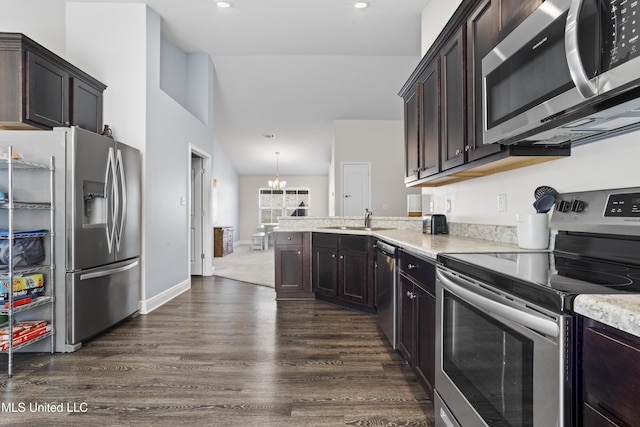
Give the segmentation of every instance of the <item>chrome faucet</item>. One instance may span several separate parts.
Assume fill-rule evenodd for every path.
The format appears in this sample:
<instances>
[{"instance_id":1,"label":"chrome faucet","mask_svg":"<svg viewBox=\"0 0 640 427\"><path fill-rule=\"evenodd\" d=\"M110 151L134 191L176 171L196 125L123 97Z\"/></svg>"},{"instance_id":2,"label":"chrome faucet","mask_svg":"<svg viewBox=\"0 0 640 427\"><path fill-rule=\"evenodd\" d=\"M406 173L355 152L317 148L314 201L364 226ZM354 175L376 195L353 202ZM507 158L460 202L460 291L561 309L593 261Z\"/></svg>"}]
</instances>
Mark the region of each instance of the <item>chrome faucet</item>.
<instances>
[{"instance_id":1,"label":"chrome faucet","mask_svg":"<svg viewBox=\"0 0 640 427\"><path fill-rule=\"evenodd\" d=\"M367 228L371 228L371 219L372 213L367 207L365 210L364 227Z\"/></svg>"}]
</instances>

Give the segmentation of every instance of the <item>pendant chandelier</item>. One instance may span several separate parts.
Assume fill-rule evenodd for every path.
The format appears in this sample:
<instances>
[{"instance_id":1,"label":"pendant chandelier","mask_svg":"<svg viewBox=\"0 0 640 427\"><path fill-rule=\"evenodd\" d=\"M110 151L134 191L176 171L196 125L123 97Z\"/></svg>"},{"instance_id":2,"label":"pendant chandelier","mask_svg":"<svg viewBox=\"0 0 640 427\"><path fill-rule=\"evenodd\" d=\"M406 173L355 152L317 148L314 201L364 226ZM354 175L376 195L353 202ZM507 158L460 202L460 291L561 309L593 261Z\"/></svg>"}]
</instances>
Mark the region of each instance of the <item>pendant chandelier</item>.
<instances>
[{"instance_id":1,"label":"pendant chandelier","mask_svg":"<svg viewBox=\"0 0 640 427\"><path fill-rule=\"evenodd\" d=\"M267 181L270 188L275 189L284 189L286 186L286 181L281 181L279 176L278 163L278 157L280 153L281 152L276 152L276 174L274 180Z\"/></svg>"}]
</instances>

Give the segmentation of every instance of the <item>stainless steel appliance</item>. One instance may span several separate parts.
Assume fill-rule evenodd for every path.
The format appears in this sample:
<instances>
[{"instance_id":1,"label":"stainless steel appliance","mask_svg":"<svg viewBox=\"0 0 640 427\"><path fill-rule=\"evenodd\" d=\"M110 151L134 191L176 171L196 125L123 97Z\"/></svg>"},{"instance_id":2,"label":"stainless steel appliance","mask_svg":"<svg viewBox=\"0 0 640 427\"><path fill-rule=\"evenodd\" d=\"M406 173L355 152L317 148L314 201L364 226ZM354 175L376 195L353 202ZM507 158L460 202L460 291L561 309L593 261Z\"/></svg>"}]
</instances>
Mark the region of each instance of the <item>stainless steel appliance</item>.
<instances>
[{"instance_id":1,"label":"stainless steel appliance","mask_svg":"<svg viewBox=\"0 0 640 427\"><path fill-rule=\"evenodd\" d=\"M433 215L429 215L423 216L423 233L430 234L447 234L448 230L446 216L441 214L435 214Z\"/></svg>"},{"instance_id":2,"label":"stainless steel appliance","mask_svg":"<svg viewBox=\"0 0 640 427\"><path fill-rule=\"evenodd\" d=\"M398 343L397 330L398 332L396 306L397 308L397 295L395 270L396 260L396 248L382 241L376 241L376 256L375 260L376 272L375 282L376 290L376 306L378 317L378 324L394 349L397 349Z\"/></svg>"},{"instance_id":3,"label":"stainless steel appliance","mask_svg":"<svg viewBox=\"0 0 640 427\"><path fill-rule=\"evenodd\" d=\"M77 344L136 312L140 302L140 251L141 245L140 154L138 150L109 138L73 126L67 131L67 135L66 226L67 232L66 273L66 343L72 345Z\"/></svg>"},{"instance_id":4,"label":"stainless steel appliance","mask_svg":"<svg viewBox=\"0 0 640 427\"><path fill-rule=\"evenodd\" d=\"M640 293L640 188L559 194L557 207L552 216L551 227L558 230L554 252L538 252L443 254L438 256L436 295L437 334L436 343L436 425L441 426L561 426L580 425L574 413L574 372L573 301L578 294Z\"/></svg>"},{"instance_id":5,"label":"stainless steel appliance","mask_svg":"<svg viewBox=\"0 0 640 427\"><path fill-rule=\"evenodd\" d=\"M630 130L640 123L640 67L638 35L640 31L640 22L636 16L640 7L636 1L616 0L547 0L482 60L484 121L484 143L523 144L560 144L602 137L606 134Z\"/></svg>"}]
</instances>

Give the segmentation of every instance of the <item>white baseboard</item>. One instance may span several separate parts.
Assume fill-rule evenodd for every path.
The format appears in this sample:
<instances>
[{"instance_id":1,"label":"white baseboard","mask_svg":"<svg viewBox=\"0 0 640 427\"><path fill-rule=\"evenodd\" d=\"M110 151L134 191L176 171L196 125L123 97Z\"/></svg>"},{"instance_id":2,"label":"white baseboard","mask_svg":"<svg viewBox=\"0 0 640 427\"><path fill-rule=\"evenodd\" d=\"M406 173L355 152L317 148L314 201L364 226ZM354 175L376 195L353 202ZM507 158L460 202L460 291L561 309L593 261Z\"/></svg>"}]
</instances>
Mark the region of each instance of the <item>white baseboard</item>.
<instances>
[{"instance_id":1,"label":"white baseboard","mask_svg":"<svg viewBox=\"0 0 640 427\"><path fill-rule=\"evenodd\" d=\"M171 300L181 294L187 291L191 288L191 280L190 278L180 283L149 299L140 302L140 314L147 314Z\"/></svg>"}]
</instances>

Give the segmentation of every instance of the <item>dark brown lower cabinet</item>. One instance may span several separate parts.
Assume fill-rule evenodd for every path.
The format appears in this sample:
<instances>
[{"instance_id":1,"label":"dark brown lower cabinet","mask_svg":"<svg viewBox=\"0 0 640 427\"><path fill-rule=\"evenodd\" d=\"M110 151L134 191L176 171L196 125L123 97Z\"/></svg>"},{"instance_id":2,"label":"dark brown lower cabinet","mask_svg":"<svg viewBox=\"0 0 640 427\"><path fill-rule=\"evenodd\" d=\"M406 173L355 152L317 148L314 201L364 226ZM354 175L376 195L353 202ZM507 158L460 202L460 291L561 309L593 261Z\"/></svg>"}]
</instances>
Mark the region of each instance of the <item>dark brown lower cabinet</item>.
<instances>
[{"instance_id":1,"label":"dark brown lower cabinet","mask_svg":"<svg viewBox=\"0 0 640 427\"><path fill-rule=\"evenodd\" d=\"M371 312L375 311L374 304L374 287L375 269L373 245L373 237L365 236L325 233L313 233L313 255L312 268L313 276L312 283L316 296L322 299Z\"/></svg>"},{"instance_id":2,"label":"dark brown lower cabinet","mask_svg":"<svg viewBox=\"0 0 640 427\"><path fill-rule=\"evenodd\" d=\"M578 406L582 420L579 424L585 427L637 426L640 422L640 407L639 403L640 389L640 338L587 318L582 318L581 341L578 379L581 384L581 401Z\"/></svg>"},{"instance_id":3,"label":"dark brown lower cabinet","mask_svg":"<svg viewBox=\"0 0 640 427\"><path fill-rule=\"evenodd\" d=\"M275 244L274 248L275 270L275 287L277 300L294 300L315 299L311 287L310 266L311 262L310 255L310 232L274 232L274 238Z\"/></svg>"},{"instance_id":4,"label":"dark brown lower cabinet","mask_svg":"<svg viewBox=\"0 0 640 427\"><path fill-rule=\"evenodd\" d=\"M399 254L398 294L398 313L399 339L398 348L403 357L414 370L419 380L432 399L433 397L435 374L435 328L436 324L435 307L435 264L426 260L416 257L401 250Z\"/></svg>"}]
</instances>

